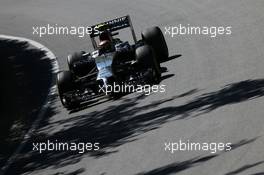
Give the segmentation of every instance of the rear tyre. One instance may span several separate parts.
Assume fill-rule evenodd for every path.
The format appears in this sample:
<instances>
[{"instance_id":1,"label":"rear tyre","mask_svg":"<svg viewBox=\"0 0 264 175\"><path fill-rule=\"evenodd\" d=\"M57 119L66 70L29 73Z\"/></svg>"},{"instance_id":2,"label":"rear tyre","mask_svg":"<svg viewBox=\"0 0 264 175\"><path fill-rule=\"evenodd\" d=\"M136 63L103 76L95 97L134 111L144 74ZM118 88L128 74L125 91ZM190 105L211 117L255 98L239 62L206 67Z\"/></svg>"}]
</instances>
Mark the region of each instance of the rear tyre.
<instances>
[{"instance_id":1,"label":"rear tyre","mask_svg":"<svg viewBox=\"0 0 264 175\"><path fill-rule=\"evenodd\" d=\"M148 45L143 45L145 46L138 47L136 50L136 57L139 67L144 70L144 75L145 79L148 84L158 84L160 81L161 75L161 71L158 63L156 57L155 53L152 48L152 47Z\"/></svg>"},{"instance_id":2,"label":"rear tyre","mask_svg":"<svg viewBox=\"0 0 264 175\"><path fill-rule=\"evenodd\" d=\"M57 74L57 85L59 97L63 106L68 109L72 109L77 107L80 104L77 102L73 102L66 98L64 94L68 92L73 91L75 89L74 86L74 79L72 73L69 71L62 71Z\"/></svg>"},{"instance_id":3,"label":"rear tyre","mask_svg":"<svg viewBox=\"0 0 264 175\"><path fill-rule=\"evenodd\" d=\"M157 27L152 27L147 29L142 32L142 38L145 43L151 46L154 50L155 54L156 54L158 63L160 63L168 59L169 54L167 45L164 37L162 32L160 28L156 26Z\"/></svg>"}]
</instances>

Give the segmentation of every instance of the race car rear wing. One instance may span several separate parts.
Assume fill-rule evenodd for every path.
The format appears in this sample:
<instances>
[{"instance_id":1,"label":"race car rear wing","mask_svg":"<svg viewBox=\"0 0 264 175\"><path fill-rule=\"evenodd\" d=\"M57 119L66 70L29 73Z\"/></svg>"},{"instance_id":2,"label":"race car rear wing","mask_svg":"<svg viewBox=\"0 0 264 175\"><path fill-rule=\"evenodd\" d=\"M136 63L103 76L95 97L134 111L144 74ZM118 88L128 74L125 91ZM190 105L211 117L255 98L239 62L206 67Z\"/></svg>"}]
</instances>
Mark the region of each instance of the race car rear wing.
<instances>
[{"instance_id":1,"label":"race car rear wing","mask_svg":"<svg viewBox=\"0 0 264 175\"><path fill-rule=\"evenodd\" d=\"M91 28L94 30L90 33L90 37L92 41L94 48L97 48L96 43L94 39L95 37L99 36L100 30L99 32L98 28L103 25L107 26L107 29L111 31L109 32L112 32L126 28L128 28L129 27L131 31L133 39L136 44L137 40L133 27L129 14L125 16L121 17L107 21L91 26Z\"/></svg>"}]
</instances>

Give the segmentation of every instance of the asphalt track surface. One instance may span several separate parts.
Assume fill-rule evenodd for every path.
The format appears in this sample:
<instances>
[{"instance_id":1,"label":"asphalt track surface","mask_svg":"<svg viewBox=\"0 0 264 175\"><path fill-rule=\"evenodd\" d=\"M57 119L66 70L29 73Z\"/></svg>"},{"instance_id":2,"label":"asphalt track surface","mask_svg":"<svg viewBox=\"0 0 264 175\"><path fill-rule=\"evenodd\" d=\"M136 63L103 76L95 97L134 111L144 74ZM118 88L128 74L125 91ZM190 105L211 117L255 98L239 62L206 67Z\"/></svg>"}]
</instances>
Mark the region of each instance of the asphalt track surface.
<instances>
[{"instance_id":1,"label":"asphalt track surface","mask_svg":"<svg viewBox=\"0 0 264 175\"><path fill-rule=\"evenodd\" d=\"M30 38L45 45L54 52L57 57L61 69L67 69L66 56L70 53L80 50L91 50L91 45L88 39L71 36L51 36L41 38L32 34L32 27L46 24L77 25L89 25L130 13L138 38L141 30L147 27L157 25L163 28L169 25L186 24L216 26L221 25L232 26L232 35L220 37L215 39L204 36L184 36L173 38L167 35L166 38L171 56L181 54L181 56L162 65L168 68L168 72L163 74L165 79L160 83L166 85L166 93L158 93L147 96L135 93L126 96L116 101L109 101L78 111L69 114L61 105L56 97L52 103L45 119L32 140L42 138L57 139L61 141L100 141L102 145L101 153L92 153L76 154L64 152L45 153L41 155L30 151L31 147L30 143L11 168L8 174L78 174L101 175L133 175L204 174L212 175L235 174L244 174L251 175L264 174L264 114L263 110L264 80L263 58L264 34L263 13L264 1L260 0L247 1L243 0L209 0L205 1L199 0L174 1L170 0L154 0L150 1L142 0L125 0L121 1L113 0L90 1L78 0L74 1L66 0L48 1L40 0L0 0L0 33ZM164 151L164 142L177 142L181 139L193 142L231 142L233 147L231 151L212 153L206 151L178 151L173 154Z\"/></svg>"}]
</instances>

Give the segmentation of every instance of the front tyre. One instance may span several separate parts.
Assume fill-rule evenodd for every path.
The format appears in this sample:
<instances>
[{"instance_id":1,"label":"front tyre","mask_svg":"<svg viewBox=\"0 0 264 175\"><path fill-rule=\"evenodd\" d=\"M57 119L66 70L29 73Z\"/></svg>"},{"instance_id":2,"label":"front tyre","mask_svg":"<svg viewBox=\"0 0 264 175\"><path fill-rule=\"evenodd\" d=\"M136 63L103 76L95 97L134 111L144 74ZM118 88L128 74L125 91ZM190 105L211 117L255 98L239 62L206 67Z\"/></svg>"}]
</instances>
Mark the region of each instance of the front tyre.
<instances>
[{"instance_id":1,"label":"front tyre","mask_svg":"<svg viewBox=\"0 0 264 175\"><path fill-rule=\"evenodd\" d=\"M69 69L75 76L80 77L86 76L87 74L92 73L95 71L96 71L96 66L95 61L88 56L84 51L80 51L82 52L76 52L73 54L68 56L67 61Z\"/></svg>"},{"instance_id":2,"label":"front tyre","mask_svg":"<svg viewBox=\"0 0 264 175\"><path fill-rule=\"evenodd\" d=\"M68 66L70 71L71 69L71 72L74 68L74 63L78 61L82 60L83 56L83 52L76 52L70 55L68 55L67 60Z\"/></svg>"},{"instance_id":3,"label":"front tyre","mask_svg":"<svg viewBox=\"0 0 264 175\"><path fill-rule=\"evenodd\" d=\"M152 48L152 47L148 45L143 45L145 46L138 47L136 50L136 58L140 69L143 69L144 73L144 77L146 82L150 84L158 84L160 81L161 76L161 72L155 53Z\"/></svg>"},{"instance_id":4,"label":"front tyre","mask_svg":"<svg viewBox=\"0 0 264 175\"><path fill-rule=\"evenodd\" d=\"M77 102L73 102L65 96L65 94L74 90L74 79L72 73L69 71L62 71L57 74L57 85L59 97L63 106L68 109L72 109L77 107L80 104Z\"/></svg>"}]
</instances>

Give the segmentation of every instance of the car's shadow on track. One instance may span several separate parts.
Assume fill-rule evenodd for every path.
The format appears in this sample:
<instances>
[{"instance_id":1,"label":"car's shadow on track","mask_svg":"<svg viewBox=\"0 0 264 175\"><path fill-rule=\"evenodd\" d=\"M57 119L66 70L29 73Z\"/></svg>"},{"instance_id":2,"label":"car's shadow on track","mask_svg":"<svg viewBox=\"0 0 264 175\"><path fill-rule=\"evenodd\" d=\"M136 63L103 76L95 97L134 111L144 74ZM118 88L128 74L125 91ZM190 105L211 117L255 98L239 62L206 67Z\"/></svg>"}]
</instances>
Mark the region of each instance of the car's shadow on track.
<instances>
[{"instance_id":1,"label":"car's shadow on track","mask_svg":"<svg viewBox=\"0 0 264 175\"><path fill-rule=\"evenodd\" d=\"M227 105L239 103L264 96L264 79L252 79L229 84L221 89L216 91L196 96L194 95L200 90L194 89L188 91L171 97L145 104L141 102L149 96L142 94L136 94L129 98L121 98L121 103L111 105L102 110L90 110L88 114L77 115L73 117L60 120L50 123L48 116L43 123L44 130L31 140L21 155L20 163L16 163L16 167L12 167L15 171L19 167L22 172L44 169L50 167L57 168L76 163L88 155L97 158L118 152L116 148L126 143L135 141L139 135L159 128L168 122L184 119L191 119L195 117L202 116L201 114L207 113ZM36 151L32 151L32 142L48 142L46 140L64 142L86 142L96 142L100 143L100 151L88 151L82 154L75 151L45 151L40 154ZM153 175L156 172L176 172L180 169L185 169L194 165L199 165L197 158L186 163L174 164L148 173ZM192 99L181 105L171 106L173 101L191 95ZM233 149L237 148L244 145L252 143L254 139L250 140L244 139L242 141L234 142ZM56 132L49 133L53 128ZM166 107L160 107L161 104ZM229 154L227 152L223 154Z\"/></svg>"},{"instance_id":2,"label":"car's shadow on track","mask_svg":"<svg viewBox=\"0 0 264 175\"><path fill-rule=\"evenodd\" d=\"M73 109L69 110L69 114L75 113L86 109L88 108L92 108L91 107L103 104L103 103L111 101L113 99L107 98L103 98L105 99L96 99L86 102L85 102L81 104L80 105L78 108Z\"/></svg>"},{"instance_id":3,"label":"car's shadow on track","mask_svg":"<svg viewBox=\"0 0 264 175\"><path fill-rule=\"evenodd\" d=\"M167 59L163 60L163 63L169 61L174 60L172 59L176 59L182 56L181 54L174 54L176 55L169 56Z\"/></svg>"}]
</instances>

